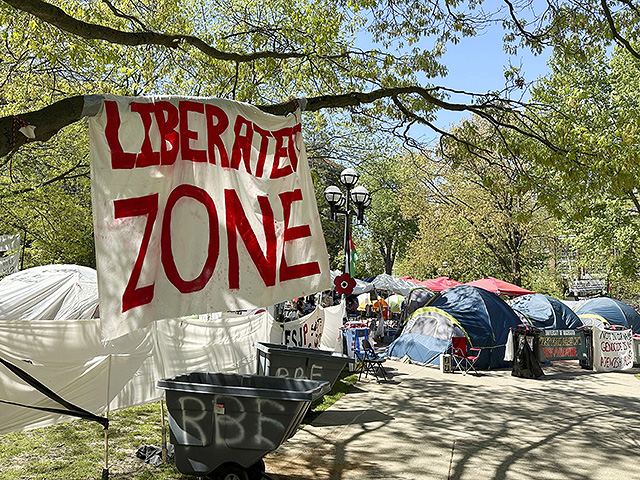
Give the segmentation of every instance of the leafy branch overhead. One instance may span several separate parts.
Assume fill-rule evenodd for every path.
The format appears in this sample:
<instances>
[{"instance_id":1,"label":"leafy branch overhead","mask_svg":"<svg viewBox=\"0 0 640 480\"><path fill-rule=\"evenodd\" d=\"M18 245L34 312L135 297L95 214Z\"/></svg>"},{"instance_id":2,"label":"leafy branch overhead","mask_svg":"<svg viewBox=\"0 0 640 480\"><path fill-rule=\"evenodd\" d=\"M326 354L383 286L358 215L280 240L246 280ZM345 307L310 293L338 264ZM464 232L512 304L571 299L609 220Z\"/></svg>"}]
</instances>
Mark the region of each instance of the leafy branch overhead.
<instances>
[{"instance_id":1,"label":"leafy branch overhead","mask_svg":"<svg viewBox=\"0 0 640 480\"><path fill-rule=\"evenodd\" d=\"M294 109L290 97L305 98L308 113L334 109L359 122L376 122L395 134L410 137L412 125L421 124L455 139L452 133L439 130L433 122L439 109L472 113L484 119L495 130L514 130L555 149L556 144L543 118L547 107L520 101L525 83L521 77L500 92L474 93L434 85L432 79L446 75L446 66L439 61L448 43L457 43L462 37L480 34L485 27L500 21L505 29L505 48L513 50L524 47L539 51L546 46L587 54L592 45L614 41L634 51L627 36L639 18L632 2L622 2L613 8L604 0L557 4L549 1L541 13L534 10L537 2L527 0L486 6L481 2L460 3L410 0L404 2L366 1L275 0L266 6L243 0L204 2L185 0L154 2L121 0L81 1L5 0L0 2L0 23L5 44L0 72L5 83L18 79L37 82L49 95L41 96L26 95L21 101L3 97L5 117L0 118L0 156L16 150L28 139L17 132L22 121L35 126L35 140L48 141L57 131L81 119L87 95L107 93L203 95L237 99L258 105L265 111L281 115Z\"/></svg>"}]
</instances>

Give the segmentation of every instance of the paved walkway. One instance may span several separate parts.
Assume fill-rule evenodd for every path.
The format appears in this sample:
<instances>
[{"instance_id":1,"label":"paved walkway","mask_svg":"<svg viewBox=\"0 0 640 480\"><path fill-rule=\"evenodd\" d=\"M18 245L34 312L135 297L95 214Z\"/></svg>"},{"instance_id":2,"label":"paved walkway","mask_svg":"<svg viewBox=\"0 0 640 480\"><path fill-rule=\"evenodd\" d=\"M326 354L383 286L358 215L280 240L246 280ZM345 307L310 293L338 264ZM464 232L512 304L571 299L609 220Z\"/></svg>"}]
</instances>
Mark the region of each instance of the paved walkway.
<instances>
[{"instance_id":1,"label":"paved walkway","mask_svg":"<svg viewBox=\"0 0 640 480\"><path fill-rule=\"evenodd\" d=\"M517 480L597 480L640 479L640 380L633 375L640 370L612 373L598 373L580 369L576 362L560 362L544 369L545 377L536 380L512 377L509 371L488 371L479 376L440 373L438 369L388 361L387 370L393 373L393 380L380 384L362 379L352 392L344 397L265 459L267 472L276 480L360 479Z\"/></svg>"}]
</instances>

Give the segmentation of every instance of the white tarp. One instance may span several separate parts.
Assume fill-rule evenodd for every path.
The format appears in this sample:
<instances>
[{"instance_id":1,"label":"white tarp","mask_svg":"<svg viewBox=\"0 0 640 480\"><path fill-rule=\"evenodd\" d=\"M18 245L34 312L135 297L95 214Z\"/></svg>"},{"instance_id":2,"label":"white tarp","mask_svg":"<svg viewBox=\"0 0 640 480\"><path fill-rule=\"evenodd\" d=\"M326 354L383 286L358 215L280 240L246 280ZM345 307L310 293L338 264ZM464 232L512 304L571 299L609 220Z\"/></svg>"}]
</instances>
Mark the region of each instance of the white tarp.
<instances>
[{"instance_id":1,"label":"white tarp","mask_svg":"<svg viewBox=\"0 0 640 480\"><path fill-rule=\"evenodd\" d=\"M128 97L106 96L99 113L90 119L92 198L104 339L111 339L149 324L152 320L219 311L237 310L273 304L331 288L327 253L301 131L300 111L285 117L270 115L248 104L220 99L183 97Z\"/></svg>"},{"instance_id":2,"label":"white tarp","mask_svg":"<svg viewBox=\"0 0 640 480\"><path fill-rule=\"evenodd\" d=\"M91 312L97 309L97 293L94 270L84 267L57 265L24 270L0 281L0 356L20 367L66 400L96 414L160 400L163 392L155 387L158 379L194 370L243 373L256 373L256 342L281 343L283 330L264 309L245 315L219 313L153 322L148 326L107 342L101 340L99 318L77 318L78 312ZM70 417L0 403L0 434L68 421ZM0 400L45 407L61 407L0 365ZM343 305L318 310L325 321L325 331L319 345L340 351L341 345L337 340L344 311ZM63 319L62 310L73 317ZM51 273L51 279L46 283L47 272Z\"/></svg>"},{"instance_id":3,"label":"white tarp","mask_svg":"<svg viewBox=\"0 0 640 480\"><path fill-rule=\"evenodd\" d=\"M20 234L12 234L10 235L0 235L0 252L14 251L19 250L20 246Z\"/></svg>"},{"instance_id":4,"label":"white tarp","mask_svg":"<svg viewBox=\"0 0 640 480\"><path fill-rule=\"evenodd\" d=\"M92 268L75 265L46 265L28 269L13 274L1 280L0 285L0 319L19 320L58 320L89 319L97 316L98 302L98 291L96 271Z\"/></svg>"},{"instance_id":5,"label":"white tarp","mask_svg":"<svg viewBox=\"0 0 640 480\"><path fill-rule=\"evenodd\" d=\"M383 273L384 274L377 275L371 283L377 290L384 290L396 294L407 296L410 291L418 287L415 283L411 282Z\"/></svg>"},{"instance_id":6,"label":"white tarp","mask_svg":"<svg viewBox=\"0 0 640 480\"><path fill-rule=\"evenodd\" d=\"M594 352L593 365L595 370L600 371L606 371L627 370L632 368L634 360L632 329L618 330L601 330L595 327L593 330L593 347Z\"/></svg>"},{"instance_id":7,"label":"white tarp","mask_svg":"<svg viewBox=\"0 0 640 480\"><path fill-rule=\"evenodd\" d=\"M321 339L320 349L342 353L343 351L342 333L341 328L343 326L346 315L346 310L345 303L343 300L340 304L324 308L324 327Z\"/></svg>"}]
</instances>

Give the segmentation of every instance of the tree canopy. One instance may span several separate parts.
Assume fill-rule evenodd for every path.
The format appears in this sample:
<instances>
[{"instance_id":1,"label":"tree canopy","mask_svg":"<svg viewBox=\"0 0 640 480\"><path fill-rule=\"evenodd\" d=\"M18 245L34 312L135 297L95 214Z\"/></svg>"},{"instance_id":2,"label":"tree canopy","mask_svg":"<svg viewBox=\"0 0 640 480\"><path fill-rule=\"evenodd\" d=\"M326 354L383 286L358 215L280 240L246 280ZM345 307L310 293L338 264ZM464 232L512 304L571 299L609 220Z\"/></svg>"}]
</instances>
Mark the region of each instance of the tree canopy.
<instances>
[{"instance_id":1,"label":"tree canopy","mask_svg":"<svg viewBox=\"0 0 640 480\"><path fill-rule=\"evenodd\" d=\"M217 96L252 103L269 112L282 115L303 105L305 135L311 155L369 168L361 162L382 145L382 158L421 158L415 170L401 174L423 184L411 195L430 199L423 207L421 239L432 226L449 219L443 239L466 231L492 210L499 192L501 205L512 205L508 215L496 214L496 228L459 239L469 270L477 259L494 256L500 270L519 279L532 259L519 258L513 248L507 252L495 242L506 239L524 225L536 227L537 212L553 211L577 218L596 212L610 212L610 223L623 216L627 203L640 212L637 196L637 40L640 11L633 2L503 0L499 2L440 0L390 2L386 0L278 0L264 4L247 0L201 2L194 0L0 0L0 158L2 222L43 246L35 261L74 261L87 264L92 254L86 128L81 119L90 114L101 94ZM435 82L447 73L441 58L448 45L479 34L492 25L502 26L506 51L554 49L552 75L529 94L530 79L522 78L518 69L505 66L505 87L491 92L457 91ZM460 127L443 132L433 122L440 109L472 113L476 119ZM380 195L373 224L389 226L382 217L406 220L398 210L393 194ZM427 150L415 134L419 125L443 136L437 152ZM616 208L599 208L573 201L584 191L615 201ZM511 177L514 159L526 163L526 175ZM369 231L376 244L384 246L389 233ZM406 154L385 135L393 135L409 149ZM433 258L420 268L436 268L444 258ZM459 201L446 204L433 187ZM387 267L398 251L387 245ZM386 178L377 171L373 189ZM394 229L411 231L416 225L402 224ZM476 211L464 209L474 197ZM627 244L611 241L617 252ZM628 254L620 265L633 264ZM484 247L476 241L484 235Z\"/></svg>"},{"instance_id":2,"label":"tree canopy","mask_svg":"<svg viewBox=\"0 0 640 480\"><path fill-rule=\"evenodd\" d=\"M511 96L512 90L522 88L524 80L516 77L510 87L498 92L467 92L468 103L449 102L450 90L430 80L447 72L439 60L447 45L480 33L489 25L500 23L505 30L506 49L530 48L537 52L548 46L571 55L588 55L594 46L617 42L632 52L638 13L630 2L610 4L605 0L557 2L509 1L493 4L436 0L403 2L322 0L276 1L263 5L246 0L219 2L180 0L153 2L125 0L80 1L4 0L0 3L0 22L9 60L5 65L6 75L14 75L16 71L46 72L50 82L48 94L39 101L11 105L6 110L35 127L36 140L44 140L83 116L84 95L112 92L115 86L126 94L160 94L211 95L251 102L270 112L281 113L294 109L290 97L305 97L307 112L341 108L361 121L379 121L390 131L403 135L417 122L439 131L432 123L437 108L475 113L496 128L513 128L553 148L538 115L541 105L526 104ZM17 120L9 115L0 120L0 155L5 155L25 142L25 136L15 134Z\"/></svg>"}]
</instances>

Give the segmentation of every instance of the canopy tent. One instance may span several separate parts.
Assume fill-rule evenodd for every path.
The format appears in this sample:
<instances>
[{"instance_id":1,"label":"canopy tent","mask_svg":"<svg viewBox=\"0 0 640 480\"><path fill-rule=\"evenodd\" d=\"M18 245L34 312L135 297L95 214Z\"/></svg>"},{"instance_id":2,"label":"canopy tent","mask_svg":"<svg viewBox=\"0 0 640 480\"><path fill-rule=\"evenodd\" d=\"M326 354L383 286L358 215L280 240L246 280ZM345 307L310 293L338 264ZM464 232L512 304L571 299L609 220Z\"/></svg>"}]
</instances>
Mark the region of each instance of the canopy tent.
<instances>
[{"instance_id":1,"label":"canopy tent","mask_svg":"<svg viewBox=\"0 0 640 480\"><path fill-rule=\"evenodd\" d=\"M449 350L452 336L466 336L472 348L483 348L476 366L480 368L497 368L509 366L510 362L504 362L505 347L510 328L517 326L520 322L513 310L499 297L483 289L467 285L463 285L450 288L433 297L426 306L419 308L409 316L401 335L389 346L389 356L400 358L407 356L415 362L439 365L439 356Z\"/></svg>"},{"instance_id":2,"label":"canopy tent","mask_svg":"<svg viewBox=\"0 0 640 480\"><path fill-rule=\"evenodd\" d=\"M360 280L358 279L354 279L356 283L352 293L354 295L359 295L363 293L369 292L375 289L385 291L391 294L397 294L405 296L413 289L419 287L416 283L405 280L399 277L395 277L387 274L382 274L375 276ZM342 274L340 271L335 270L331 272L332 283L336 277Z\"/></svg>"},{"instance_id":3,"label":"canopy tent","mask_svg":"<svg viewBox=\"0 0 640 480\"><path fill-rule=\"evenodd\" d=\"M508 303L513 310L522 314L526 319L530 325L542 329L552 329L557 330L574 329L584 324L578 316L571 308L561 301L553 297L536 293L519 296Z\"/></svg>"},{"instance_id":4,"label":"canopy tent","mask_svg":"<svg viewBox=\"0 0 640 480\"><path fill-rule=\"evenodd\" d=\"M631 328L634 333L640 333L640 314L631 306L621 301L607 297L599 297L590 299L576 307L575 312L585 324L595 324L601 327L601 324L610 325L618 325Z\"/></svg>"},{"instance_id":5,"label":"canopy tent","mask_svg":"<svg viewBox=\"0 0 640 480\"><path fill-rule=\"evenodd\" d=\"M500 295L516 296L529 294L533 294L534 292L502 280L492 277L485 277L485 278L469 282L464 285L468 285L481 288L490 292Z\"/></svg>"},{"instance_id":6,"label":"canopy tent","mask_svg":"<svg viewBox=\"0 0 640 480\"><path fill-rule=\"evenodd\" d=\"M407 296L411 290L417 287L415 283L396 277L386 274L380 274L370 280L370 284L378 290L383 290L395 294L399 294L405 296Z\"/></svg>"},{"instance_id":7,"label":"canopy tent","mask_svg":"<svg viewBox=\"0 0 640 480\"><path fill-rule=\"evenodd\" d=\"M463 284L448 277L443 276L435 278L422 281L413 279L409 277L399 277L405 280L415 283L418 285L428 288L433 291L438 292L456 286Z\"/></svg>"},{"instance_id":8,"label":"canopy tent","mask_svg":"<svg viewBox=\"0 0 640 480\"><path fill-rule=\"evenodd\" d=\"M255 373L256 357L255 342L282 343L284 330L264 308L259 313L240 315L228 313L201 315L157 321L148 326L107 342L102 341L100 319L95 317L98 301L95 270L74 265L51 265L22 271L0 280L0 357L16 365L68 401L96 414L148 403L162 399L162 392L155 387L158 379L194 370L240 373ZM70 416L0 403L0 434L34 428L71 420ZM61 408L58 404L24 382L4 366L0 365L0 400L36 407ZM342 346L340 328L344 314L344 303L313 313L324 318L320 349L334 349Z\"/></svg>"}]
</instances>

